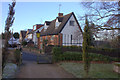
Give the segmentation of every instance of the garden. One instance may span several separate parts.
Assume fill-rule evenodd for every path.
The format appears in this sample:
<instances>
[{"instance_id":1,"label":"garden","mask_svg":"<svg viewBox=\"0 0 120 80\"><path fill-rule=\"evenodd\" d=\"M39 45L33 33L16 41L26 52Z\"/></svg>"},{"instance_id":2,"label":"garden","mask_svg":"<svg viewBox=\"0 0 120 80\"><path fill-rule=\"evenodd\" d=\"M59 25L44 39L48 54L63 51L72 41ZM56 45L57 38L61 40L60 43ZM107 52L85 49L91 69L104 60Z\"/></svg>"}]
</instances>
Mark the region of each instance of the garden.
<instances>
[{"instance_id":1,"label":"garden","mask_svg":"<svg viewBox=\"0 0 120 80\"><path fill-rule=\"evenodd\" d=\"M3 54L2 59L2 72L3 70L2 77L5 78L14 78L14 76L18 68L22 63L22 58L21 55L22 57L21 52L19 49L13 49L15 48L11 49L8 49L8 51L9 53L6 52L4 48L3 47L2 56Z\"/></svg>"},{"instance_id":2,"label":"garden","mask_svg":"<svg viewBox=\"0 0 120 80\"><path fill-rule=\"evenodd\" d=\"M113 63L92 63L90 69L89 74L89 78L120 78L120 74L117 73L113 71ZM83 63L71 62L62 62L58 64L60 65L59 66L63 67L64 69L70 73L72 73L75 77L80 78L85 78L84 64Z\"/></svg>"},{"instance_id":3,"label":"garden","mask_svg":"<svg viewBox=\"0 0 120 80\"><path fill-rule=\"evenodd\" d=\"M76 51L77 52L73 51L65 51L64 49L64 52L62 51L63 47L53 47L52 51L53 57L53 63L56 63L64 69L70 73L72 73L75 77L80 78L86 78L84 68L84 63L82 59L83 56L81 55L84 53L80 52ZM112 57L107 55L92 53L88 53L89 57L90 65L91 66L89 72L88 78L120 78L120 73L116 72L114 66L115 68L115 64L118 65L115 63L120 61L120 59L117 57ZM74 48L78 48L79 47L75 47L71 46L73 47L69 47L69 49L72 48L75 50Z\"/></svg>"}]
</instances>

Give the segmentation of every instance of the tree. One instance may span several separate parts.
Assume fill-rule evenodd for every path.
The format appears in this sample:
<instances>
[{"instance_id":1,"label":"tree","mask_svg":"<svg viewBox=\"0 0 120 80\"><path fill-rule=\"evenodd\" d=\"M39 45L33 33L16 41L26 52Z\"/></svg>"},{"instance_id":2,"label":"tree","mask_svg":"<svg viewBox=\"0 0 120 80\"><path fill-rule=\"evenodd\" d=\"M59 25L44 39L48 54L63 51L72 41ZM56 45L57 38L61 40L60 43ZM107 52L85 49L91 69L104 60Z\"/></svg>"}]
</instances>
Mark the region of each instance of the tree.
<instances>
[{"instance_id":1,"label":"tree","mask_svg":"<svg viewBox=\"0 0 120 80\"><path fill-rule=\"evenodd\" d=\"M110 41L110 46L111 44L112 48L120 48L120 36L117 36L117 37L113 39Z\"/></svg>"},{"instance_id":2,"label":"tree","mask_svg":"<svg viewBox=\"0 0 120 80\"><path fill-rule=\"evenodd\" d=\"M2 39L5 39L5 34L4 33L0 34L2 35Z\"/></svg>"},{"instance_id":3,"label":"tree","mask_svg":"<svg viewBox=\"0 0 120 80\"><path fill-rule=\"evenodd\" d=\"M9 30L13 23L15 18L14 16L15 12L14 8L16 3L16 2L17 1L13 0L12 4L9 4L9 12L6 20L5 27L5 37L6 35L5 40L5 47L8 47L8 41L10 37L9 33L10 31Z\"/></svg>"},{"instance_id":4,"label":"tree","mask_svg":"<svg viewBox=\"0 0 120 80\"><path fill-rule=\"evenodd\" d=\"M19 34L20 33L16 32L13 34L14 38L19 38Z\"/></svg>"},{"instance_id":5,"label":"tree","mask_svg":"<svg viewBox=\"0 0 120 80\"><path fill-rule=\"evenodd\" d=\"M88 77L89 70L90 66L90 59L88 53L89 47L91 44L91 37L90 33L91 35L89 24L87 19L87 15L86 14L86 19L85 24L86 24L84 28L83 37L83 42L82 46L84 46L82 48L83 52L82 56L84 63L84 69L86 73L86 77Z\"/></svg>"},{"instance_id":6,"label":"tree","mask_svg":"<svg viewBox=\"0 0 120 80\"><path fill-rule=\"evenodd\" d=\"M118 30L119 32L117 35L119 35L120 32L120 25L119 26L120 21L119 16L120 18L120 12L119 14L120 10L120 2L116 2L118 1L114 2L83 2L81 3L84 7L86 9L87 15L89 19L89 21L94 23L96 27L95 28L98 34L100 32L98 31L109 30ZM80 20L84 20L85 16L78 17L80 18ZM100 38L97 34L96 36L96 32L94 32L95 37L99 37Z\"/></svg>"},{"instance_id":7,"label":"tree","mask_svg":"<svg viewBox=\"0 0 120 80\"><path fill-rule=\"evenodd\" d=\"M4 67L7 59L8 53L8 49L7 51L8 47L8 41L10 37L10 33L9 35L10 31L9 30L13 23L15 18L14 16L15 12L14 8L16 3L16 2L17 1L13 0L12 4L9 4L9 10L7 18L5 24L5 47L3 48L2 57L2 68L5 68ZM2 70L3 70L4 69L2 69Z\"/></svg>"}]
</instances>

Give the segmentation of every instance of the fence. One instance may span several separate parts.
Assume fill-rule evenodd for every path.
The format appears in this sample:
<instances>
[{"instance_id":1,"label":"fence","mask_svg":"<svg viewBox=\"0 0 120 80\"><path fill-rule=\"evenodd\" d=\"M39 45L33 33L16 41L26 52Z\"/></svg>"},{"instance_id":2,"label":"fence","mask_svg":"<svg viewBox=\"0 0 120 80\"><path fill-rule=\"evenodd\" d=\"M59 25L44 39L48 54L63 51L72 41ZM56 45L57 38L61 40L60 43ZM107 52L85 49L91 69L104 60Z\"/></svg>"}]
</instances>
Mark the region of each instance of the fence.
<instances>
[{"instance_id":1,"label":"fence","mask_svg":"<svg viewBox=\"0 0 120 80\"><path fill-rule=\"evenodd\" d=\"M68 35L65 34L63 35L62 36L62 45L65 46L72 46L73 45L78 46L82 46L82 43L83 39L81 35L77 36L73 35L70 35L66 34Z\"/></svg>"}]
</instances>

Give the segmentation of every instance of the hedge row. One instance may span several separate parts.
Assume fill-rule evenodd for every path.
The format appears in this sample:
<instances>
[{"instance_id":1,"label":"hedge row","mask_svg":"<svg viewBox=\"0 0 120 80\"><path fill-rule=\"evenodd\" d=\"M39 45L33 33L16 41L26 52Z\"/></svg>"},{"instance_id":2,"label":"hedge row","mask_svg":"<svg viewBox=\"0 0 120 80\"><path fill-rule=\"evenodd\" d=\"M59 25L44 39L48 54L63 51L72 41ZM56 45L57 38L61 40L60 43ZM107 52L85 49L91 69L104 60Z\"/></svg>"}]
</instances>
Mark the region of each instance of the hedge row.
<instances>
[{"instance_id":1,"label":"hedge row","mask_svg":"<svg viewBox=\"0 0 120 80\"><path fill-rule=\"evenodd\" d=\"M90 53L100 54L112 57L120 57L120 53L119 55L120 52L120 49L110 48L100 48L90 47L89 52ZM82 47L80 46L61 46L61 51L64 52L69 51L72 52L70 51L74 52L72 51L77 52L82 52ZM52 52L52 48L55 46L48 46L44 49L46 49L45 52L47 53L51 53Z\"/></svg>"},{"instance_id":2,"label":"hedge row","mask_svg":"<svg viewBox=\"0 0 120 80\"><path fill-rule=\"evenodd\" d=\"M55 62L67 60L70 61L71 60L78 61L82 61L82 52L68 52L70 51L64 52L62 54L61 47L54 47L52 51L53 55L53 61ZM107 56L101 54L89 53L90 60L93 61L103 61L107 62L116 61L120 61L120 59L119 58L115 58Z\"/></svg>"}]
</instances>

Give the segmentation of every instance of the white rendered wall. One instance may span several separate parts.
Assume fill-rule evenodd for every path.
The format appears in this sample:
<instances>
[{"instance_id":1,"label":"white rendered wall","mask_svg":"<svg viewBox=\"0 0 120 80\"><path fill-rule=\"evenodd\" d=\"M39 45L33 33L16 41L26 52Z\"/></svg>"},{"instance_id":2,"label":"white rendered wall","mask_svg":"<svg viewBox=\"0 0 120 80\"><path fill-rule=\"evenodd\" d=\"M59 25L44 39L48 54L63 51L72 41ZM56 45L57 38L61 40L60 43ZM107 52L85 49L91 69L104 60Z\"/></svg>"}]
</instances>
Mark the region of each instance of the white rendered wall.
<instances>
[{"instance_id":1,"label":"white rendered wall","mask_svg":"<svg viewBox=\"0 0 120 80\"><path fill-rule=\"evenodd\" d=\"M73 44L72 45L82 46L83 39L82 34L76 21L73 15L70 17L70 18L61 32L63 35L63 41L61 42L66 43L71 43L71 34L72 36L72 43L77 43L76 44ZM71 20L74 21L74 26L70 26L70 22ZM63 44L63 46L71 46L71 44L67 44ZM80 43L82 44L77 44L78 43Z\"/></svg>"},{"instance_id":2,"label":"white rendered wall","mask_svg":"<svg viewBox=\"0 0 120 80\"><path fill-rule=\"evenodd\" d=\"M29 40L32 39L32 34L28 34L28 38Z\"/></svg>"}]
</instances>

